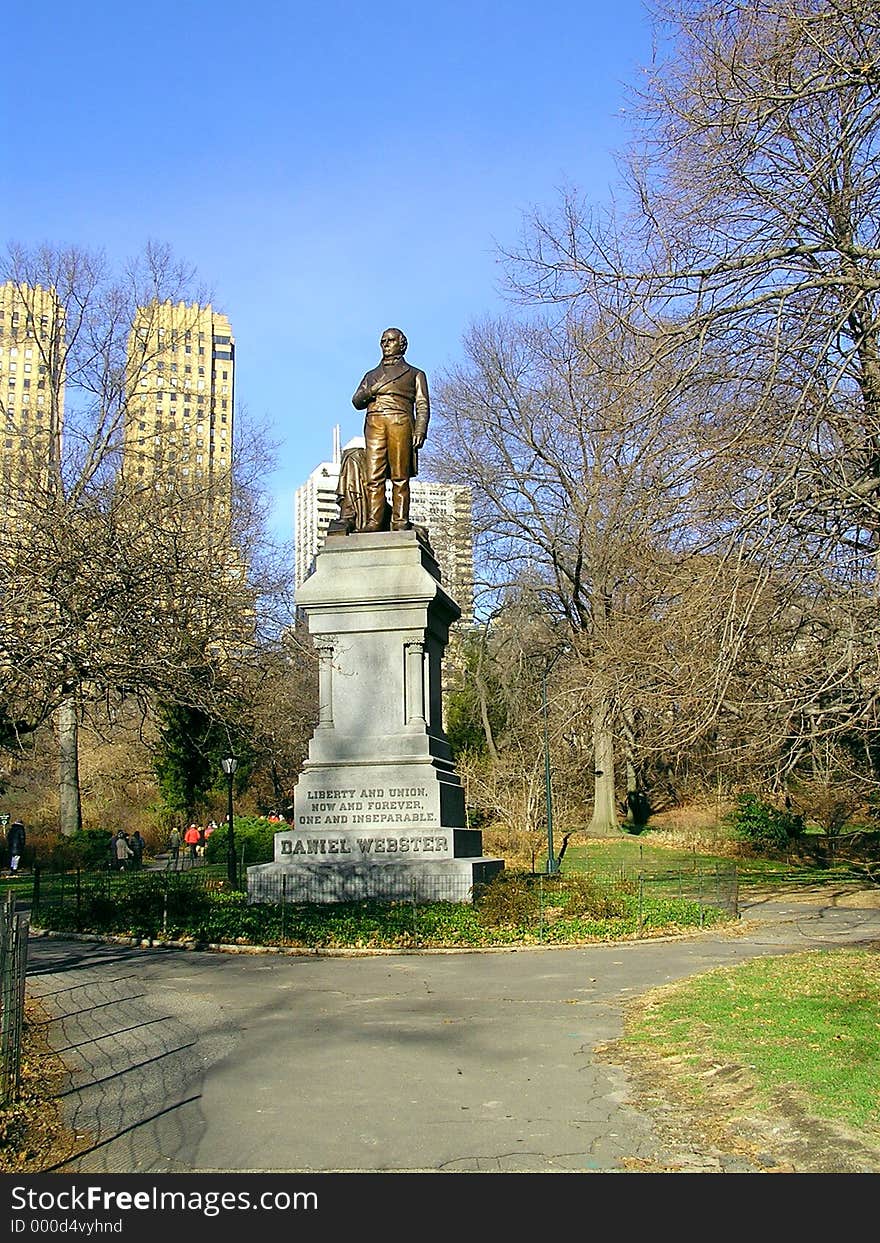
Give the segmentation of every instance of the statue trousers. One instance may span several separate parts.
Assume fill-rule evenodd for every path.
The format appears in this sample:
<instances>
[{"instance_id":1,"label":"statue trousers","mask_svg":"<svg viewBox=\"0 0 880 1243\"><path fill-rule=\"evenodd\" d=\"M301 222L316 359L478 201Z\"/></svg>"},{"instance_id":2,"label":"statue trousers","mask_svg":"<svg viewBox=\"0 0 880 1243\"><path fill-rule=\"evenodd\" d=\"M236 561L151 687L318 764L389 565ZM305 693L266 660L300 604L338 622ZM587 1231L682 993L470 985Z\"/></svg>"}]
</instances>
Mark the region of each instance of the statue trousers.
<instances>
[{"instance_id":1,"label":"statue trousers","mask_svg":"<svg viewBox=\"0 0 880 1243\"><path fill-rule=\"evenodd\" d=\"M392 486L392 504L391 529L407 529L409 522L410 494L410 477L412 473L414 418L404 411L386 414L367 413L364 429L366 446L365 455L365 471L368 500L368 527L379 529L383 521L385 502L385 480L390 478Z\"/></svg>"}]
</instances>

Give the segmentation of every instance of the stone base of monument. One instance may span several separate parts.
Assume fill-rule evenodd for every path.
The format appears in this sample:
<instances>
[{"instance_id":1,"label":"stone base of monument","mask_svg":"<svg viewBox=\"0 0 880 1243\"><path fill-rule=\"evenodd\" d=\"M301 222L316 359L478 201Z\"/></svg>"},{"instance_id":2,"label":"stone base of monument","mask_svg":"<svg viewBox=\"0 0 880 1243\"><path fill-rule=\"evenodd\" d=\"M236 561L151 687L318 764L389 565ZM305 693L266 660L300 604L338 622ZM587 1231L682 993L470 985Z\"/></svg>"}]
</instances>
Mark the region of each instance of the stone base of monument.
<instances>
[{"instance_id":1,"label":"stone base of monument","mask_svg":"<svg viewBox=\"0 0 880 1243\"><path fill-rule=\"evenodd\" d=\"M248 867L248 898L250 902L332 902L367 899L472 902L475 888L487 884L504 868L503 860L481 856L481 832L473 830L435 826L393 824L387 811L372 813L342 812L337 818L369 820L369 827L323 829L285 830L274 835L274 863Z\"/></svg>"},{"instance_id":2,"label":"stone base of monument","mask_svg":"<svg viewBox=\"0 0 880 1243\"><path fill-rule=\"evenodd\" d=\"M248 868L248 901L254 903L333 903L371 899L385 901L443 901L459 903L471 902L478 887L487 883L504 867L502 860L485 858L466 859L438 859L434 864L419 860L378 863L361 861L341 862L331 865L310 862L259 865Z\"/></svg>"},{"instance_id":3,"label":"stone base of monument","mask_svg":"<svg viewBox=\"0 0 880 1243\"><path fill-rule=\"evenodd\" d=\"M423 531L328 534L314 571L297 592L297 605L305 614L319 658L319 717L294 795L294 827L275 835L274 863L248 867L248 901L333 902L364 898L472 902L474 886L486 883L504 867L504 860L483 857L481 832L467 828L464 793L442 724L441 664L451 625L461 610L441 586L439 565Z\"/></svg>"}]
</instances>

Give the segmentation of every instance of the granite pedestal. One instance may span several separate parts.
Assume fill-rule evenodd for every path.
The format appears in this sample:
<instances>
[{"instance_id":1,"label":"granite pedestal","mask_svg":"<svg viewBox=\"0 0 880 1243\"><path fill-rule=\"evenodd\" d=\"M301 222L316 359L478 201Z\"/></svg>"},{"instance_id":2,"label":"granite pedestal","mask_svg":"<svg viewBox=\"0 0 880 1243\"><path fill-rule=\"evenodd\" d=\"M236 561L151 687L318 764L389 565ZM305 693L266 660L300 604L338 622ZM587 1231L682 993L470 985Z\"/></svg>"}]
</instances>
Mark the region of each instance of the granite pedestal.
<instances>
[{"instance_id":1,"label":"granite pedestal","mask_svg":"<svg viewBox=\"0 0 880 1243\"><path fill-rule=\"evenodd\" d=\"M475 885L486 883L504 867L503 860L484 857L480 831L467 829L464 794L442 726L441 665L451 626L461 612L441 585L439 568L427 540L414 531L328 535L314 572L296 594L319 653L319 718L294 796L294 828L276 834L274 863L247 868L249 901L338 901L359 898L406 898L471 901Z\"/></svg>"}]
</instances>

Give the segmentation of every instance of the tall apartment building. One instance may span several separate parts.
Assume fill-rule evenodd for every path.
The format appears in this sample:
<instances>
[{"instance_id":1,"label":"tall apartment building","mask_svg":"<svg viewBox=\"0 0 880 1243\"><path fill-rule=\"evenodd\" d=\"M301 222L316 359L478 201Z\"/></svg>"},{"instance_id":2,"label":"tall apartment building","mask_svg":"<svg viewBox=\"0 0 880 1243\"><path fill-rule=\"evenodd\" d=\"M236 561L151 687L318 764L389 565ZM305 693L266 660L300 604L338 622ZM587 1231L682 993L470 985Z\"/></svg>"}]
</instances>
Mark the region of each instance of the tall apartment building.
<instances>
[{"instance_id":1,"label":"tall apartment building","mask_svg":"<svg viewBox=\"0 0 880 1243\"><path fill-rule=\"evenodd\" d=\"M129 388L124 435L123 470L131 483L160 478L201 486L217 484L222 494L228 494L232 457L235 344L228 318L207 305L164 302L138 308L128 345Z\"/></svg>"},{"instance_id":2,"label":"tall apartment building","mask_svg":"<svg viewBox=\"0 0 880 1243\"><path fill-rule=\"evenodd\" d=\"M0 286L0 417L3 425L0 437L0 472L7 516L14 516L15 503L25 488L45 484L50 467L58 458L63 420L64 384L62 351L64 328L63 311L53 290L7 282Z\"/></svg>"},{"instance_id":3,"label":"tall apartment building","mask_svg":"<svg viewBox=\"0 0 880 1243\"><path fill-rule=\"evenodd\" d=\"M468 626L473 620L474 572L470 488L428 481L416 476L411 482L410 518L412 523L426 527L442 573L444 585L462 610L461 622ZM337 489L340 470L341 454L339 430L336 426L331 460L320 463L296 492L294 498L295 582L297 589L313 571L315 558L323 545L329 523L338 516ZM343 447L364 446L363 437L354 437Z\"/></svg>"}]
</instances>

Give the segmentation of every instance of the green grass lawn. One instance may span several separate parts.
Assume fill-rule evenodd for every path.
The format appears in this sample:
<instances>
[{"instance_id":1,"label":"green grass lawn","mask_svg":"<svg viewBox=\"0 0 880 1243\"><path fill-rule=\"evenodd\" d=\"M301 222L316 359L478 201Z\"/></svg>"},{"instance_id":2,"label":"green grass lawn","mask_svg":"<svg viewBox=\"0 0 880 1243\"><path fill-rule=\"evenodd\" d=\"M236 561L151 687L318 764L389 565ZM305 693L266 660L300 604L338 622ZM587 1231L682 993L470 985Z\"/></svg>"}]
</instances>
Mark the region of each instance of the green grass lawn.
<instances>
[{"instance_id":1,"label":"green grass lawn","mask_svg":"<svg viewBox=\"0 0 880 1243\"><path fill-rule=\"evenodd\" d=\"M737 1068L750 1089L753 1103L771 1113L775 1096L782 1092L794 1094L808 1112L819 1118L842 1121L860 1130L875 1146L880 1145L880 1088L876 1071L880 1062L880 959L874 950L852 948L761 958L736 967L717 969L665 988L641 1000L632 1010L619 1046L655 1063L674 1062L677 1081L691 1094L695 1105L705 1104L715 1090L713 1067Z\"/></svg>"},{"instance_id":2,"label":"green grass lawn","mask_svg":"<svg viewBox=\"0 0 880 1243\"><path fill-rule=\"evenodd\" d=\"M753 886L832 883L838 881L863 879L863 874L857 866L845 861L822 866L790 862L786 860L743 855L733 857L701 850L671 847L651 844L650 833L637 836L624 836L618 839L594 839L585 844L570 844L563 859L563 869L608 874L616 870L628 874L667 872L672 876L694 874L700 870L708 876L735 866L740 886Z\"/></svg>"}]
</instances>

